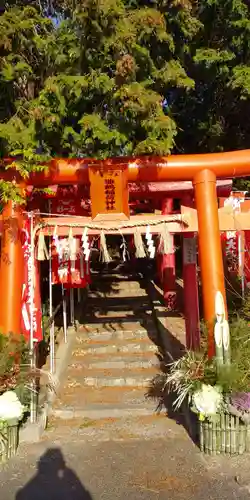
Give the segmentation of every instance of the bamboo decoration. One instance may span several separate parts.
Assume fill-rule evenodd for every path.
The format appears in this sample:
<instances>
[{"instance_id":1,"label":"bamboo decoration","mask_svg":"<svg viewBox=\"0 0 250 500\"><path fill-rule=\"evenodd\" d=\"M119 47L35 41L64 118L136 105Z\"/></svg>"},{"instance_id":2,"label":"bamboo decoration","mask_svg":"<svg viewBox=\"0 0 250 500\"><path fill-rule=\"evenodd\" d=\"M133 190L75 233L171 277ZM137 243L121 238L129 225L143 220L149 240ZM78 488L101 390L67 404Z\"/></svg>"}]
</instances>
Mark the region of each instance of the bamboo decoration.
<instances>
[{"instance_id":1,"label":"bamboo decoration","mask_svg":"<svg viewBox=\"0 0 250 500\"><path fill-rule=\"evenodd\" d=\"M224 364L223 350L222 335L222 331L223 327L222 324L217 322L215 325L214 330L215 343L216 353L216 358L217 368L222 365Z\"/></svg>"},{"instance_id":2,"label":"bamboo decoration","mask_svg":"<svg viewBox=\"0 0 250 500\"><path fill-rule=\"evenodd\" d=\"M216 360L218 369L220 366L225 364L228 365L230 364L230 335L228 321L226 320L224 300L222 294L218 291L215 298L215 306L216 318L217 320L214 329L214 333L216 353Z\"/></svg>"},{"instance_id":3,"label":"bamboo decoration","mask_svg":"<svg viewBox=\"0 0 250 500\"><path fill-rule=\"evenodd\" d=\"M230 338L229 325L227 321L224 321L223 327L222 338L223 344L224 362L226 365L230 365L231 361L230 346Z\"/></svg>"},{"instance_id":4,"label":"bamboo decoration","mask_svg":"<svg viewBox=\"0 0 250 500\"><path fill-rule=\"evenodd\" d=\"M247 426L242 423L239 417L234 415L226 414L222 412L219 416L217 421L209 422L207 420L199 422L200 446L200 450L205 453L211 455L222 454L233 455L237 454L239 455L249 451L249 442L248 437L250 433L250 426Z\"/></svg>"},{"instance_id":5,"label":"bamboo decoration","mask_svg":"<svg viewBox=\"0 0 250 500\"><path fill-rule=\"evenodd\" d=\"M240 417L223 411L217 415L217 421L209 422L207 420L199 422L200 438L200 448L204 453L213 454L225 453L229 455L238 454L242 454L249 449L250 430L250 426L241 421ZM216 362L218 371L223 366L229 365L231 361L230 354L230 337L229 326L225 316L225 308L223 296L217 291L215 299L216 322L214 330L214 334L216 350Z\"/></svg>"},{"instance_id":6,"label":"bamboo decoration","mask_svg":"<svg viewBox=\"0 0 250 500\"><path fill-rule=\"evenodd\" d=\"M16 454L18 446L19 423L13 421L12 423L4 422L0 422L0 463L1 465L5 463L12 457Z\"/></svg>"}]
</instances>

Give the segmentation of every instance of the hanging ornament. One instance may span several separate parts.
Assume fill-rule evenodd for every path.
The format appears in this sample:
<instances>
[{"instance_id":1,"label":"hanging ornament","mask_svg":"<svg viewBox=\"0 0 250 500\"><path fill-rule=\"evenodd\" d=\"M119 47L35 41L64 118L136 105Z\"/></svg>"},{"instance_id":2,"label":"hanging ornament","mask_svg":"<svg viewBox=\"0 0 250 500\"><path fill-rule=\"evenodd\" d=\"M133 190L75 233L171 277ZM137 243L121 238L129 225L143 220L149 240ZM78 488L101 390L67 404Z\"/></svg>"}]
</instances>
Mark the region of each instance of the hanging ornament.
<instances>
[{"instance_id":1,"label":"hanging ornament","mask_svg":"<svg viewBox=\"0 0 250 500\"><path fill-rule=\"evenodd\" d=\"M55 226L53 234L53 242L57 252L58 256L58 257L61 261L62 257L62 245L61 247L60 242L57 233L57 226Z\"/></svg>"},{"instance_id":2,"label":"hanging ornament","mask_svg":"<svg viewBox=\"0 0 250 500\"><path fill-rule=\"evenodd\" d=\"M106 239L105 235L103 231L101 231L100 236L100 247L101 251L102 259L103 262L108 263L112 261L112 260L108 251L107 245L106 243Z\"/></svg>"},{"instance_id":3,"label":"hanging ornament","mask_svg":"<svg viewBox=\"0 0 250 500\"><path fill-rule=\"evenodd\" d=\"M138 228L135 229L134 238L134 242L136 250L135 254L136 258L145 258L146 256L146 255L143 242L141 233Z\"/></svg>"},{"instance_id":4,"label":"hanging ornament","mask_svg":"<svg viewBox=\"0 0 250 500\"><path fill-rule=\"evenodd\" d=\"M155 248L153 239L152 235L150 231L150 226L147 226L146 233L145 235L147 243L149 256L152 260L155 256L155 252L156 250Z\"/></svg>"},{"instance_id":5,"label":"hanging ornament","mask_svg":"<svg viewBox=\"0 0 250 500\"><path fill-rule=\"evenodd\" d=\"M159 250L161 254L173 254L174 252L173 243L173 239L169 231L166 223L164 223L163 226L160 238L160 241Z\"/></svg>"},{"instance_id":6,"label":"hanging ornament","mask_svg":"<svg viewBox=\"0 0 250 500\"><path fill-rule=\"evenodd\" d=\"M121 242L120 248L122 252L122 256L123 262L127 262L125 261L129 260L129 253L127 248L127 244L125 239L122 233L120 233L122 238L122 244Z\"/></svg>"},{"instance_id":7,"label":"hanging ornament","mask_svg":"<svg viewBox=\"0 0 250 500\"><path fill-rule=\"evenodd\" d=\"M61 283L65 284L68 282L69 276L69 263L68 265L69 259L69 244L68 239L63 238L65 239L58 240L58 262L59 266L58 267L58 271L59 279Z\"/></svg>"},{"instance_id":8,"label":"hanging ornament","mask_svg":"<svg viewBox=\"0 0 250 500\"><path fill-rule=\"evenodd\" d=\"M58 273L59 279L61 283L65 284L68 282L69 276L69 267L70 255L69 242L69 238L63 238L59 239L56 233L54 235L54 240L56 245L58 256Z\"/></svg>"},{"instance_id":9,"label":"hanging ornament","mask_svg":"<svg viewBox=\"0 0 250 500\"><path fill-rule=\"evenodd\" d=\"M37 254L37 260L41 261L48 260L49 258L49 256L45 241L44 234L41 229L38 237Z\"/></svg>"},{"instance_id":10,"label":"hanging ornament","mask_svg":"<svg viewBox=\"0 0 250 500\"><path fill-rule=\"evenodd\" d=\"M55 226L54 231L52 237L51 246L52 268L52 284L64 283L67 282L68 276L68 268L67 263L68 255L68 251L65 251L65 249L68 245L68 239L59 239L57 232L57 226Z\"/></svg>"},{"instance_id":11,"label":"hanging ornament","mask_svg":"<svg viewBox=\"0 0 250 500\"><path fill-rule=\"evenodd\" d=\"M85 260L88 261L90 256L90 248L88 234L88 229L86 226L83 231L82 238L81 237L83 253L85 257Z\"/></svg>"}]
</instances>

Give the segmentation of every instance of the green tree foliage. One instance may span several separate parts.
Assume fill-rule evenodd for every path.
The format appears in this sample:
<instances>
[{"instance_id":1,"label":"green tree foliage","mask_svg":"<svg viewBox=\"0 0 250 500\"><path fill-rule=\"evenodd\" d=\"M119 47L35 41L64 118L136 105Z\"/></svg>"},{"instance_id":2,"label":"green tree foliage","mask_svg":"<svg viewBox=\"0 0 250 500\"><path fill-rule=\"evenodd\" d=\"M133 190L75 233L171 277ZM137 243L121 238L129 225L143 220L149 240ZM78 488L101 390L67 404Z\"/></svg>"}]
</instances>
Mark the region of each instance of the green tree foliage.
<instances>
[{"instance_id":1,"label":"green tree foliage","mask_svg":"<svg viewBox=\"0 0 250 500\"><path fill-rule=\"evenodd\" d=\"M185 40L193 40L201 25L192 14L189 5L184 2L128 2L120 0L82 0L63 2L47 2L31 2L12 1L10 6L5 8L0 18L1 39L0 45L0 148L2 157L16 157L14 164L23 176L49 157L60 156L94 156L100 158L117 155L156 154L168 154L173 148L178 126L170 108L166 110L162 104L168 93L175 89L183 98L195 85L184 69L184 59L189 50ZM47 15L49 10L60 23L53 23ZM9 196L10 186L3 192L5 197Z\"/></svg>"},{"instance_id":2,"label":"green tree foliage","mask_svg":"<svg viewBox=\"0 0 250 500\"><path fill-rule=\"evenodd\" d=\"M48 158L48 152L45 147L40 156L38 148L40 144L36 129L36 121L32 111L31 104L44 86L47 76L50 72L53 64L47 49L50 40L53 36L53 24L49 19L41 15L35 8L29 7L7 9L0 17L0 30L1 34L0 41L0 147L1 157L13 157L17 160L12 163L24 178L32 170L39 168L38 163ZM6 183L1 180L0 187L3 201L12 197L19 199L18 191L12 183Z\"/></svg>"},{"instance_id":3,"label":"green tree foliage","mask_svg":"<svg viewBox=\"0 0 250 500\"><path fill-rule=\"evenodd\" d=\"M105 158L110 156L148 154L168 154L172 152L197 152L230 150L248 147L250 122L248 108L250 93L249 48L250 15L247 1L239 0L118 0L8 0L0 12L0 156L15 158L14 164L24 177L32 170L42 167L48 158L58 156L72 156ZM16 188L1 181L0 186L3 199L14 196Z\"/></svg>"},{"instance_id":4,"label":"green tree foliage","mask_svg":"<svg viewBox=\"0 0 250 500\"><path fill-rule=\"evenodd\" d=\"M196 14L203 26L191 44L191 56L187 61L185 67L189 74L195 81L195 89L189 96L175 103L175 110L179 117L179 124L182 130L178 140L182 150L193 152L209 152L248 148L249 144L250 121L248 109L250 94L250 17L248 2L241 0L200 0L195 8Z\"/></svg>"},{"instance_id":5,"label":"green tree foliage","mask_svg":"<svg viewBox=\"0 0 250 500\"><path fill-rule=\"evenodd\" d=\"M250 94L250 15L248 0L204 0L197 2L196 14L203 26L192 43L191 56L187 62L185 69L195 81L195 89L189 96L176 103L175 113L179 118L178 123L182 131L178 136L181 151L192 152L205 152L226 151L249 148L250 122L249 114ZM250 184L248 179L237 179L234 183L236 188L249 190Z\"/></svg>"}]
</instances>

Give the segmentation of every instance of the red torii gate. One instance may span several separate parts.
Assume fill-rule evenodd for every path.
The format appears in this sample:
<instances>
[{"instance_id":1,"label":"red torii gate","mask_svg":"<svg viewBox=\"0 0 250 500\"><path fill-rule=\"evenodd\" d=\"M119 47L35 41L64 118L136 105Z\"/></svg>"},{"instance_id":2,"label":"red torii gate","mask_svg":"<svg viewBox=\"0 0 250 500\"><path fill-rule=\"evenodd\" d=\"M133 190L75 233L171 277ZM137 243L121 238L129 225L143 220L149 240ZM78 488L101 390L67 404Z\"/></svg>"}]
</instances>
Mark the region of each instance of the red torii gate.
<instances>
[{"instance_id":1,"label":"red torii gate","mask_svg":"<svg viewBox=\"0 0 250 500\"><path fill-rule=\"evenodd\" d=\"M217 291L221 292L226 302L223 264L216 187L216 180L246 176L250 175L250 150L236 152L162 157L150 157L128 158L122 157L105 160L84 159L80 160L66 160L56 159L51 162L45 171L31 174L28 180L24 180L17 172L10 169L2 171L1 178L18 183L25 189L29 185L40 187L56 184L90 184L90 190L92 213L92 218L99 221L112 220L123 220L129 218L128 197L128 182L139 183L144 182L193 181L198 219L199 251L203 294L204 318L209 325L213 325L215 314L215 295ZM14 332L20 332L21 320L21 301L23 278L22 251L20 234L23 226L23 217L22 208L10 201L3 210L3 231L0 276L0 294L1 298L0 313L0 329L3 333ZM109 182L112 177L116 188L115 203L108 211L105 200L105 182ZM212 329L210 329L210 345L213 345ZM12 231L10 231L10 220L12 225Z\"/></svg>"}]
</instances>

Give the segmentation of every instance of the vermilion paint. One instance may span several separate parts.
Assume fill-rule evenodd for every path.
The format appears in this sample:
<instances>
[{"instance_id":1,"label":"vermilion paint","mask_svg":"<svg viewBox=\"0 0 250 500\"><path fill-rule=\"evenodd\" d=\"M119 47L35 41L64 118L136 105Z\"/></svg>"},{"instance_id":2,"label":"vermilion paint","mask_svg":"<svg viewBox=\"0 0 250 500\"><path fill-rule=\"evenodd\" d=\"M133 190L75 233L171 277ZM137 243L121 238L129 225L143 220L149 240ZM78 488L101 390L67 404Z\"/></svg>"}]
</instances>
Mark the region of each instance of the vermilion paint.
<instances>
[{"instance_id":1,"label":"vermilion paint","mask_svg":"<svg viewBox=\"0 0 250 500\"><path fill-rule=\"evenodd\" d=\"M200 328L199 305L198 291L197 268L197 242L196 236L192 233L183 234L183 287L184 309L186 336L186 345L188 349L197 350L200 345ZM193 207L193 199L189 196L182 199L182 204L185 206Z\"/></svg>"},{"instance_id":2,"label":"vermilion paint","mask_svg":"<svg viewBox=\"0 0 250 500\"><path fill-rule=\"evenodd\" d=\"M173 234L169 234L169 238L172 240L170 246L171 250L169 254L164 254L160 255L159 260L160 270L160 274L162 281L162 285L163 291L164 301L168 310L172 311L176 309L177 302L176 285L176 274L175 259L174 238ZM167 198L163 200L162 207L162 215L167 215L172 213L173 209L173 199Z\"/></svg>"},{"instance_id":3,"label":"vermilion paint","mask_svg":"<svg viewBox=\"0 0 250 500\"><path fill-rule=\"evenodd\" d=\"M224 274L223 270L216 190L216 178L225 179L246 176L250 175L250 150L221 153L199 155L186 155L162 157L116 158L96 161L92 159L76 160L53 160L45 172L31 174L27 181L27 185L44 186L55 184L89 184L89 166L94 167L98 170L111 170L120 166L127 168L127 182L148 182L193 180L198 216L199 246L204 308L204 316L209 326L209 353L212 354L214 350L213 341L213 326L215 311L215 292L220 291L225 299ZM9 235L6 220L10 215L18 226L22 225L22 216L12 202L5 206L3 217L3 244L1 258L0 291L1 300L0 315L0 328L5 334L10 331L19 332L21 327L21 298L23 278L23 261L21 241L13 241ZM16 171L8 169L1 172L1 178L17 182L25 182ZM103 198L103 193L94 192L93 196Z\"/></svg>"}]
</instances>

